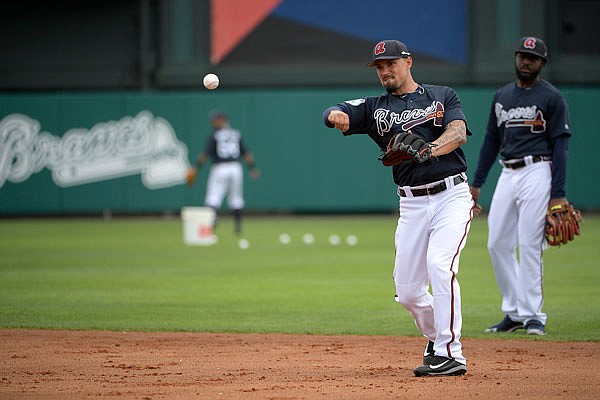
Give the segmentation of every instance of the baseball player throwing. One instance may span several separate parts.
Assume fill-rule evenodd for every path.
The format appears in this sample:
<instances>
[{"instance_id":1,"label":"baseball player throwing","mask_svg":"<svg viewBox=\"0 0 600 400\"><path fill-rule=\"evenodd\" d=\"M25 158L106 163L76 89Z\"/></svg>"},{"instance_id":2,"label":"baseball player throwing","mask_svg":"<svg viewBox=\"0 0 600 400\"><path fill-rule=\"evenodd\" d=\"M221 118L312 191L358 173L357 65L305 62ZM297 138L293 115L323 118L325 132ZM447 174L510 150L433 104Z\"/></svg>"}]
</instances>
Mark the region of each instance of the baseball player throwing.
<instances>
[{"instance_id":1,"label":"baseball player throwing","mask_svg":"<svg viewBox=\"0 0 600 400\"><path fill-rule=\"evenodd\" d=\"M243 194L243 171L240 161L242 157L250 170L251 177L255 179L259 177L259 171L255 165L253 156L245 146L240 132L229 125L227 115L222 111L212 111L210 117L214 132L208 137L204 150L197 158L197 166L202 167L209 159L213 160L207 183L205 205L214 209L216 213L221 206L225 196L228 195L228 204L233 213L236 234L241 235L242 211L245 205Z\"/></svg>"},{"instance_id":2,"label":"baseball player throwing","mask_svg":"<svg viewBox=\"0 0 600 400\"><path fill-rule=\"evenodd\" d=\"M515 54L515 68L517 80L506 85L497 91L492 102L486 134L481 149L477 168L472 186L473 198L477 200L488 173L499 152L503 168L494 193L488 216L489 233L488 246L502 300L501 309L505 316L501 322L488 328L485 332L510 332L525 327L527 334L544 335L547 316L542 310L543 303L542 278L543 273L542 254L544 243L544 228L547 209L567 204L565 185L568 141L570 136L569 117L567 105L561 93L550 83L538 77L547 60L547 50L544 41L535 37L523 37L518 43ZM517 246L520 254L517 260Z\"/></svg>"},{"instance_id":3,"label":"baseball player throwing","mask_svg":"<svg viewBox=\"0 0 600 400\"><path fill-rule=\"evenodd\" d=\"M395 300L403 305L414 318L417 327L428 340L421 366L414 369L415 376L438 375L461 375L466 373L466 362L460 341L462 324L460 287L457 278L460 254L465 245L472 215L473 203L465 173L467 167L465 155L460 146L466 142L468 131L459 99L452 88L415 83L411 74L413 59L405 44L396 40L384 40L375 45L369 66L374 67L386 94L346 101L326 109L323 115L324 125L341 130L344 135L367 134L387 155L381 159L385 165L393 165L392 172L400 200L400 214L395 234L395 262L393 274L396 290ZM397 150L405 150L414 157L404 161L401 157L387 156Z\"/></svg>"}]
</instances>

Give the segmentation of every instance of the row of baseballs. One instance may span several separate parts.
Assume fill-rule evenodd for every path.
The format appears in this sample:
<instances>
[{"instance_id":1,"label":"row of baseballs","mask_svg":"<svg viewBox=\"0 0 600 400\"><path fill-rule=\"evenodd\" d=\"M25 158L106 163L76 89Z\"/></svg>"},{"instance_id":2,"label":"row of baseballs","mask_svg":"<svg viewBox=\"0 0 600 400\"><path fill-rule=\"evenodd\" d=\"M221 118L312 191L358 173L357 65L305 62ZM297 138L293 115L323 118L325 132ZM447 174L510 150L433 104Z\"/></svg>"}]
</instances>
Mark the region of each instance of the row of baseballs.
<instances>
[{"instance_id":1,"label":"row of baseballs","mask_svg":"<svg viewBox=\"0 0 600 400\"><path fill-rule=\"evenodd\" d=\"M342 240L340 236L336 234L332 234L328 237L328 241L331 245L336 246L341 244ZM315 242L315 238L313 234L307 233L302 236L302 242L307 245L311 245ZM355 235L351 234L345 238L345 243L350 246L354 246L358 244L358 239ZM279 242L284 245L290 244L292 240L290 235L286 233L282 233L279 237ZM238 241L238 245L241 249L245 250L249 248L250 244L248 240L243 238Z\"/></svg>"},{"instance_id":2,"label":"row of baseballs","mask_svg":"<svg viewBox=\"0 0 600 400\"><path fill-rule=\"evenodd\" d=\"M328 238L328 243L335 246L342 243L342 239L339 235L335 234L331 234ZM315 238L313 234L309 233L305 233L302 237L302 242L305 244L310 245L315 242ZM282 233L279 237L279 242L284 245L290 244L292 240L290 235L286 233ZM352 246L356 245L358 242L358 237L350 233L345 239L346 244Z\"/></svg>"}]
</instances>

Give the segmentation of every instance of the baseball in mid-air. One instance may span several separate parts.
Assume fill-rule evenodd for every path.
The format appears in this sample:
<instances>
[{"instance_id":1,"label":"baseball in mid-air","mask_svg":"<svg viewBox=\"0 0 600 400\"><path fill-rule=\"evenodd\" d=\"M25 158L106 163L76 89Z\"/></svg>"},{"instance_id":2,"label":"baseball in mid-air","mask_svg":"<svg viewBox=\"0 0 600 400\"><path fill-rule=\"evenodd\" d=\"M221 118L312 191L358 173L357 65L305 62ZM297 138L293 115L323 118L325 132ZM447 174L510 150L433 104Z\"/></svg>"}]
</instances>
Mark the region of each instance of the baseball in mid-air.
<instances>
[{"instance_id":1,"label":"baseball in mid-air","mask_svg":"<svg viewBox=\"0 0 600 400\"><path fill-rule=\"evenodd\" d=\"M205 75L203 79L203 83L204 85L207 89L212 90L216 89L219 85L219 79L217 75L212 73L210 73Z\"/></svg>"}]
</instances>

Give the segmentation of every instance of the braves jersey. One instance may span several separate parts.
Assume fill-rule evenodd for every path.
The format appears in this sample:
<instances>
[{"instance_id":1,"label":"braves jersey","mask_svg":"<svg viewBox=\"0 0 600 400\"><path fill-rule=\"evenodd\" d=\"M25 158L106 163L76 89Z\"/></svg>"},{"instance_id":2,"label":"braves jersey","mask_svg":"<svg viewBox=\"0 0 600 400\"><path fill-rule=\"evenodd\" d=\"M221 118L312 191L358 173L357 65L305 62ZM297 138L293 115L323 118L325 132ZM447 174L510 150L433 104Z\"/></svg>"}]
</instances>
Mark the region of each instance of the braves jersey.
<instances>
[{"instance_id":1,"label":"braves jersey","mask_svg":"<svg viewBox=\"0 0 600 400\"><path fill-rule=\"evenodd\" d=\"M410 131L428 142L436 140L444 131L448 123L454 120L466 120L459 99L454 90L448 87L421 84L416 92L402 95L386 94L346 101L329 108L323 114L324 122L329 127L333 127L327 118L331 110L336 109L349 115L350 127L343 135L366 134L384 151L394 134ZM447 177L466 171L467 167L466 158L462 149L458 148L450 153L434 158L424 163L408 161L393 166L393 179L398 186L417 186L441 180Z\"/></svg>"},{"instance_id":2,"label":"braves jersey","mask_svg":"<svg viewBox=\"0 0 600 400\"><path fill-rule=\"evenodd\" d=\"M571 136L568 108L565 100L561 93L551 83L541 79L533 88L521 88L513 81L498 90L493 99L487 127L486 136L482 145L479 162L472 185L479 187L484 183L491 167L499 152L502 160L520 159L526 156L554 156L554 147L556 139ZM566 172L562 169L554 171L553 182L553 198L564 191L564 176ZM566 141L562 145L566 151Z\"/></svg>"},{"instance_id":3,"label":"braves jersey","mask_svg":"<svg viewBox=\"0 0 600 400\"><path fill-rule=\"evenodd\" d=\"M215 163L237 161L246 153L246 149L239 131L228 126L214 131L212 135L208 137L205 148L205 153L212 159L214 164Z\"/></svg>"},{"instance_id":4,"label":"braves jersey","mask_svg":"<svg viewBox=\"0 0 600 400\"><path fill-rule=\"evenodd\" d=\"M519 158L529 155L552 156L551 144L556 137L565 134L570 135L568 108L562 95L552 84L542 79L538 84L529 89L520 88L514 83L510 83L497 91L493 101L487 128L488 134L496 136L500 142L500 154L503 160Z\"/></svg>"}]
</instances>

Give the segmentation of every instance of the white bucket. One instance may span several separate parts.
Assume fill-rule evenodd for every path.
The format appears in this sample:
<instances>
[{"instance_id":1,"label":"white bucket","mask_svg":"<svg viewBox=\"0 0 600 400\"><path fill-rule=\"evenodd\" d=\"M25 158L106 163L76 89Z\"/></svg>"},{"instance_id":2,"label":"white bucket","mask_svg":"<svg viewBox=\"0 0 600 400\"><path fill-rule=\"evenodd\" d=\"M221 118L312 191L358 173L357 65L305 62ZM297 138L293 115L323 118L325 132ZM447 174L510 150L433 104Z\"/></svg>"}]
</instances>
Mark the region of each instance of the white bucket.
<instances>
[{"instance_id":1,"label":"white bucket","mask_svg":"<svg viewBox=\"0 0 600 400\"><path fill-rule=\"evenodd\" d=\"M181 215L183 222L184 243L187 245L211 245L217 243L217 238L213 232L213 225L215 218L215 211L209 207L184 207L181 211Z\"/></svg>"}]
</instances>

